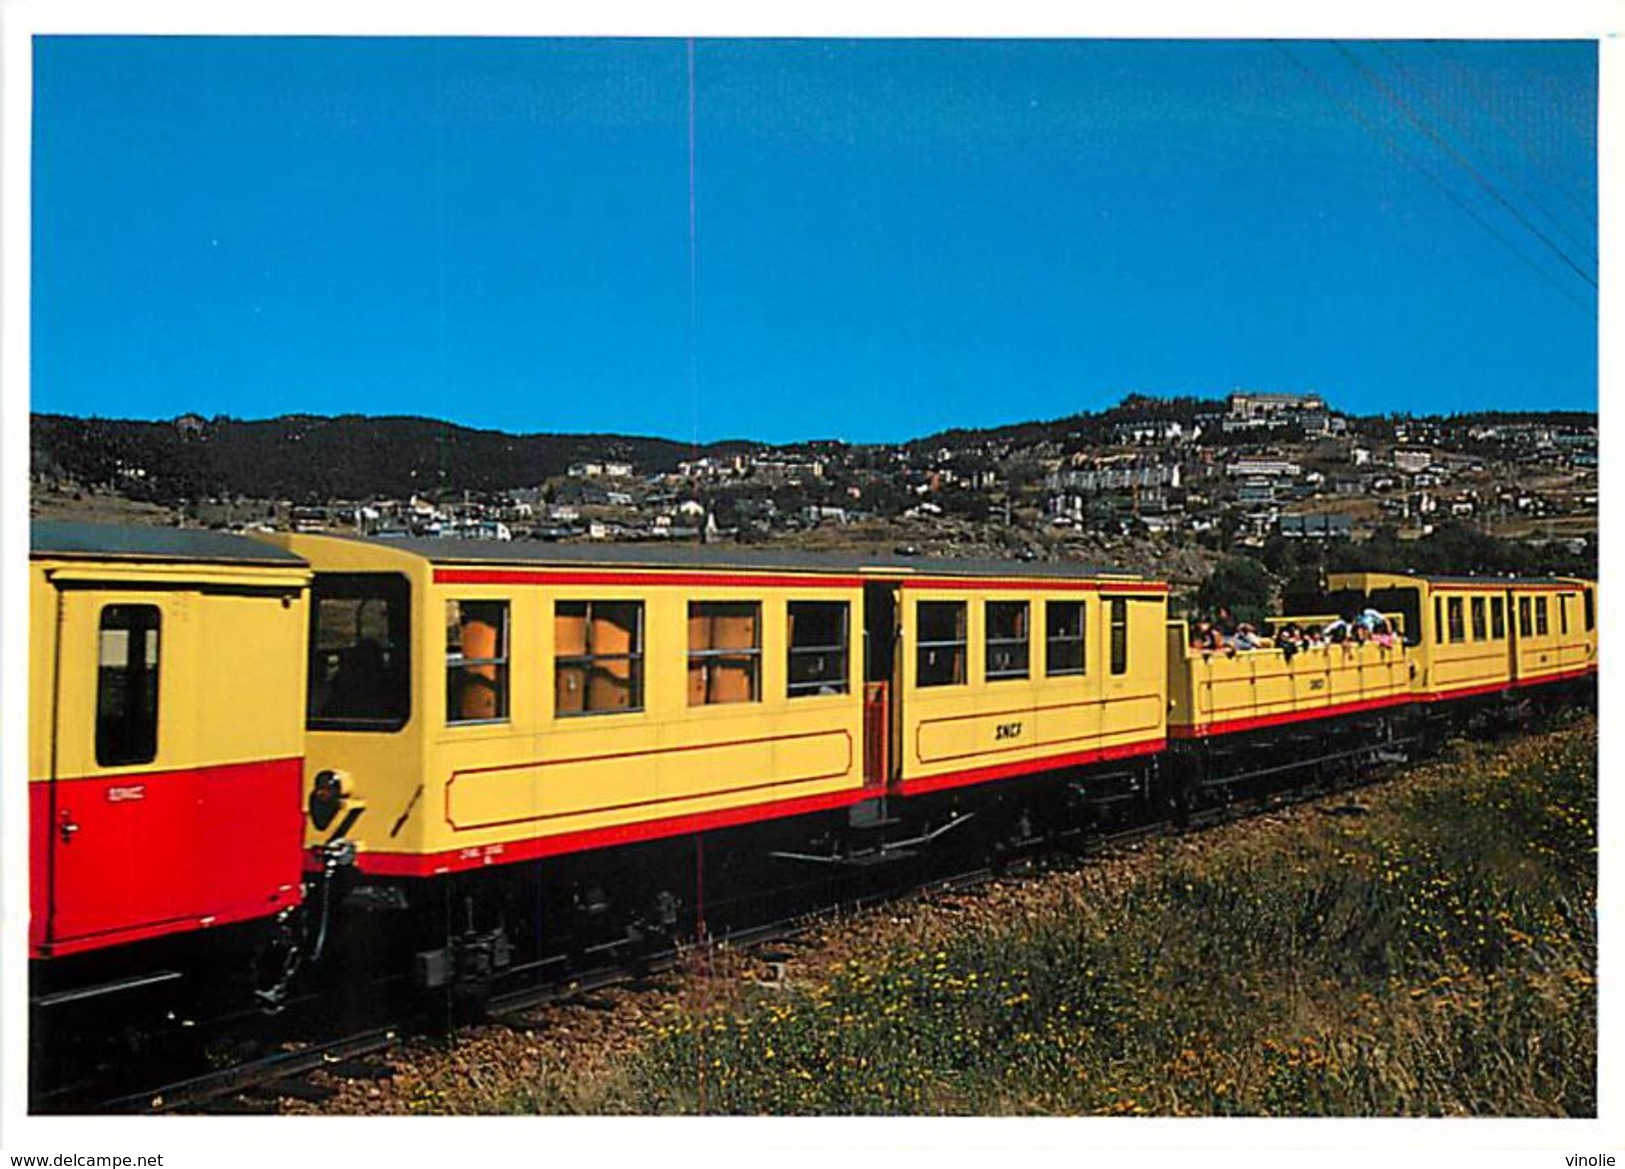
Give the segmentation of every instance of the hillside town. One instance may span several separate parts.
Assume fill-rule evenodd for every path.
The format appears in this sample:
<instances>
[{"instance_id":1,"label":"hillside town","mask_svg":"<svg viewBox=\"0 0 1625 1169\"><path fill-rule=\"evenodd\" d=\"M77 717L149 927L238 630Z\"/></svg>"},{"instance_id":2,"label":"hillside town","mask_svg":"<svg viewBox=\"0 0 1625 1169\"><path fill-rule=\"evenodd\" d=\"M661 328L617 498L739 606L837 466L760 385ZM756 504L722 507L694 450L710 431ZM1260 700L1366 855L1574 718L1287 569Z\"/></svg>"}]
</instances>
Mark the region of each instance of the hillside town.
<instances>
[{"instance_id":1,"label":"hillside town","mask_svg":"<svg viewBox=\"0 0 1625 1169\"><path fill-rule=\"evenodd\" d=\"M379 537L456 537L498 540L794 543L819 549L887 545L900 554L991 554L1033 559L1102 554L1130 542L1152 548L1243 551L1273 538L1319 542L1366 539L1382 528L1408 539L1426 536L1443 523L1459 522L1491 535L1582 550L1597 526L1597 432L1594 415L1496 421L1496 414L1451 419L1348 416L1317 394L1235 391L1222 400L1130 398L1111 410L1052 423L958 432L898 445L854 445L831 441L784 446L729 444L657 467L611 453L578 460L527 485L485 491L454 487L352 498L260 499L226 495L185 501L170 521L211 527L353 532ZM35 458L35 513L64 515L86 486ZM120 465L118 476L137 484L151 469ZM194 433L207 424L186 415L173 426Z\"/></svg>"}]
</instances>

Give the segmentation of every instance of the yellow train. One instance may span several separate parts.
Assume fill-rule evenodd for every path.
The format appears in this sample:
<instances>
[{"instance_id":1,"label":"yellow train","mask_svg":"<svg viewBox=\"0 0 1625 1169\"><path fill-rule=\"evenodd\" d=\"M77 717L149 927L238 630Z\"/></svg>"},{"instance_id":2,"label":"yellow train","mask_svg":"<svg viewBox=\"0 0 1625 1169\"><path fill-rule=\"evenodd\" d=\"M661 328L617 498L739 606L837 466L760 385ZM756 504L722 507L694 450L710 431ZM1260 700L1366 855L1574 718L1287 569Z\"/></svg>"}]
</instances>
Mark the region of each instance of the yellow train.
<instances>
[{"instance_id":1,"label":"yellow train","mask_svg":"<svg viewBox=\"0 0 1625 1169\"><path fill-rule=\"evenodd\" d=\"M314 568L306 783L332 793L335 817L366 807L345 834L364 873L423 876L839 808L886 795L908 796L1161 749L1166 735L1161 639L1167 588L1134 578L1078 570L829 560L709 550L524 546L439 540L379 542L290 535L277 542ZM377 675L354 681L362 662ZM312 846L326 839L312 824Z\"/></svg>"},{"instance_id":2,"label":"yellow train","mask_svg":"<svg viewBox=\"0 0 1625 1169\"><path fill-rule=\"evenodd\" d=\"M1401 643L1212 655L1190 650L1184 621L1170 621L1165 583L1084 566L819 556L694 547L609 547L140 531L42 524L33 531L30 778L36 1004L57 1004L198 975L202 942L236 928L273 953L257 963L260 996L274 1003L310 963L338 949L350 964L408 962L419 986L479 993L508 963L557 943L570 953L632 943L654 931L728 921L727 905L772 886L779 870L844 873L946 841L969 842L982 855L1150 804L1183 806L1237 779L1363 755L1402 736L1404 720L1524 690L1589 684L1596 670L1595 585L1581 580L1494 581L1345 573L1330 580L1329 602L1391 612Z\"/></svg>"}]
</instances>

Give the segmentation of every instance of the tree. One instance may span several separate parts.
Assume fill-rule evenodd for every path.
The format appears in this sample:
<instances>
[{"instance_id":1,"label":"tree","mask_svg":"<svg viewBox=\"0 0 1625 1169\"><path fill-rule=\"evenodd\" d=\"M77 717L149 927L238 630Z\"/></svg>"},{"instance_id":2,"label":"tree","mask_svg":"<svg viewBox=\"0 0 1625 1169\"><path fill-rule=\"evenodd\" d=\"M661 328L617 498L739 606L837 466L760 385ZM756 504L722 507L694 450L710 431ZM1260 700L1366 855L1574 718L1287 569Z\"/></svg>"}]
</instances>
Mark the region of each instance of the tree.
<instances>
[{"instance_id":1,"label":"tree","mask_svg":"<svg viewBox=\"0 0 1625 1169\"><path fill-rule=\"evenodd\" d=\"M1237 621L1259 625L1269 616L1274 604L1274 582L1264 565L1251 557L1237 555L1222 557L1194 595L1197 609L1206 614L1216 613L1221 606L1228 608Z\"/></svg>"}]
</instances>

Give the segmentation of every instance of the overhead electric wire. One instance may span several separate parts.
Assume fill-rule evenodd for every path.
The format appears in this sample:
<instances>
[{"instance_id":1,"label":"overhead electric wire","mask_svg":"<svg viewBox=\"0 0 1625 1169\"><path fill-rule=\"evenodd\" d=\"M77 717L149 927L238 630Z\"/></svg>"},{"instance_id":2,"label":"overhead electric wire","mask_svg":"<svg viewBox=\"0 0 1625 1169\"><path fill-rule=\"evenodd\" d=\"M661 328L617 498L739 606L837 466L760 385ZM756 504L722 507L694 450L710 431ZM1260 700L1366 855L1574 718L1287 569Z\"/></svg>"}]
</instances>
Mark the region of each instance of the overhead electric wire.
<instances>
[{"instance_id":1,"label":"overhead electric wire","mask_svg":"<svg viewBox=\"0 0 1625 1169\"><path fill-rule=\"evenodd\" d=\"M1355 106L1346 103L1281 41L1271 41L1273 45L1295 66L1340 110L1348 115L1384 143L1403 161L1432 184L1464 213L1563 296L1578 307L1586 307L1548 272L1529 257L1452 190L1418 162L1385 130L1375 124Z\"/></svg>"},{"instance_id":2,"label":"overhead electric wire","mask_svg":"<svg viewBox=\"0 0 1625 1169\"><path fill-rule=\"evenodd\" d=\"M1453 158L1501 206L1593 289L1597 289L1597 279L1575 262L1563 248L1532 222L1464 157L1411 109L1410 105L1339 41L1331 44L1357 69L1368 82L1401 111L1414 126Z\"/></svg>"},{"instance_id":3,"label":"overhead electric wire","mask_svg":"<svg viewBox=\"0 0 1625 1169\"><path fill-rule=\"evenodd\" d=\"M1451 57L1462 67L1470 85L1479 99L1479 107L1502 133L1505 138L1514 145L1530 166L1539 167L1540 163L1531 155L1521 139L1496 111L1493 104L1483 99L1483 92L1478 86L1477 78L1467 63L1453 53L1448 52L1444 55ZM1595 197L1577 196L1571 182L1562 182L1555 187L1581 214L1594 230L1598 225Z\"/></svg>"},{"instance_id":4,"label":"overhead electric wire","mask_svg":"<svg viewBox=\"0 0 1625 1169\"><path fill-rule=\"evenodd\" d=\"M1574 232L1542 202L1540 198L1515 178L1511 179L1520 195L1542 215L1594 268L1599 261L1594 246ZM1426 93L1425 88L1408 68L1384 44L1378 43L1374 46L1388 62L1396 74L1412 87L1413 93ZM1513 140L1531 166L1536 165L1522 149L1522 145ZM1447 109L1443 116L1453 121ZM1459 122L1455 128L1461 129Z\"/></svg>"},{"instance_id":5,"label":"overhead electric wire","mask_svg":"<svg viewBox=\"0 0 1625 1169\"><path fill-rule=\"evenodd\" d=\"M1528 205L1532 205L1549 224L1558 231L1575 250L1595 268L1597 264L1597 251L1593 243L1562 221L1542 199L1514 176L1511 180ZM1427 96L1427 87L1382 43L1375 47L1393 69L1412 89L1412 94ZM1472 132L1461 124L1441 102L1433 102L1436 111L1443 111L1443 115L1459 133L1458 142L1464 137L1471 138ZM1506 138L1518 147L1518 151L1529 166L1544 170L1518 140L1505 127L1501 127ZM1596 228L1596 216L1588 216L1589 227Z\"/></svg>"}]
</instances>

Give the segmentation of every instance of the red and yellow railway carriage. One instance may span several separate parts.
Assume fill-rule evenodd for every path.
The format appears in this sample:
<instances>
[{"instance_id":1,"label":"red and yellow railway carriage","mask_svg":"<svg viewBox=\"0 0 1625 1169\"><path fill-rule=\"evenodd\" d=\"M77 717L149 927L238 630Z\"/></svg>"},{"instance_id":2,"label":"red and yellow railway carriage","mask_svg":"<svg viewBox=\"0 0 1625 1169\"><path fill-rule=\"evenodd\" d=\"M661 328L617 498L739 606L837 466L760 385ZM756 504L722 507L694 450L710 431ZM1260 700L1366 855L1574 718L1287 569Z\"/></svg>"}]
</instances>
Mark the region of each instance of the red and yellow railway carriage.
<instances>
[{"instance_id":1,"label":"red and yellow railway carriage","mask_svg":"<svg viewBox=\"0 0 1625 1169\"><path fill-rule=\"evenodd\" d=\"M1168 630L1170 738L1195 740L1307 722L1346 718L1399 706L1412 701L1411 656L1403 640L1388 648L1373 642L1332 644L1303 648L1290 655L1280 648L1266 648L1229 655L1190 649L1187 622L1171 622Z\"/></svg>"},{"instance_id":2,"label":"red and yellow railway carriage","mask_svg":"<svg viewBox=\"0 0 1625 1169\"><path fill-rule=\"evenodd\" d=\"M1331 605L1383 610L1405 635L1399 644L1192 654L1184 622L1168 622L1165 584L1083 566L850 557L669 545L614 547L278 535L247 539L215 533L42 524L34 529L30 664L31 942L37 1005L106 997L198 968L199 938L248 940L232 959L266 1000L278 1002L307 963L358 989L366 965L410 963L420 985L480 992L517 951L531 961L629 941L657 929L729 922L719 905L805 882L784 872L858 873L948 836L981 857L1154 801L1189 808L1202 792L1309 766L1357 766L1428 712L1438 720L1493 693L1565 697L1597 671L1595 584L1565 579L1522 581L1349 573L1331 577Z\"/></svg>"},{"instance_id":3,"label":"red and yellow railway carriage","mask_svg":"<svg viewBox=\"0 0 1625 1169\"><path fill-rule=\"evenodd\" d=\"M1166 741L1166 681L1160 635L1166 615L1167 586L1098 572L1070 580L1060 571L1011 577L1009 567L979 575L954 575L953 570L930 564L914 575L891 580L901 601L898 742L892 761L898 792L913 795L1048 769L1082 766L1154 754Z\"/></svg>"},{"instance_id":4,"label":"red and yellow railway carriage","mask_svg":"<svg viewBox=\"0 0 1625 1169\"><path fill-rule=\"evenodd\" d=\"M1215 797L1224 801L1236 785L1274 782L1299 773L1308 765L1335 771L1355 767L1396 737L1396 727L1412 699L1413 660L1403 639L1390 646L1352 642L1302 647L1291 653L1277 646L1230 653L1190 649L1188 623L1182 620L1170 622L1167 631L1169 731L1171 746L1167 764L1170 803L1190 810ZM1274 623L1326 624L1331 616L1280 618ZM1403 627L1403 614L1389 614L1396 627Z\"/></svg>"},{"instance_id":5,"label":"red and yellow railway carriage","mask_svg":"<svg viewBox=\"0 0 1625 1169\"><path fill-rule=\"evenodd\" d=\"M194 934L273 919L301 900L302 653L309 573L296 556L258 541L216 533L37 522L33 529L30 568L29 778L31 898L29 951L40 963L36 992L61 994L71 971L94 986L111 968L89 961L99 955L123 955L135 944L166 944L165 957L178 959Z\"/></svg>"},{"instance_id":6,"label":"red and yellow railway carriage","mask_svg":"<svg viewBox=\"0 0 1625 1169\"><path fill-rule=\"evenodd\" d=\"M1430 576L1384 573L1333 573L1327 578L1330 595L1346 604L1374 604L1403 611L1417 668L1412 691L1419 703L1437 703L1506 693L1525 687L1558 683L1585 683L1596 674L1596 583L1572 578L1518 579Z\"/></svg>"},{"instance_id":7,"label":"red and yellow railway carriage","mask_svg":"<svg viewBox=\"0 0 1625 1169\"><path fill-rule=\"evenodd\" d=\"M701 834L766 825L778 832L752 838L750 852L839 865L964 824L976 792L1022 777L1155 754L1165 742L1164 585L1068 565L1029 566L812 556L677 546L600 547L291 536L275 539L313 567L306 788L311 791L310 853L327 865L338 856L362 885L388 885L404 907L430 887L483 947L512 925L600 904L608 868L653 881L637 898L692 905L704 897L699 858L681 866ZM546 858L575 858L575 867L524 868ZM741 837L720 836L716 848L742 852ZM425 966L438 973L454 960L434 956ZM530 902L566 894L570 906ZM666 851L615 851L665 842ZM494 889L504 911L485 913Z\"/></svg>"},{"instance_id":8,"label":"red and yellow railway carriage","mask_svg":"<svg viewBox=\"0 0 1625 1169\"><path fill-rule=\"evenodd\" d=\"M307 786L324 780L361 873L418 878L841 806L864 792L861 658L862 580L855 574L750 566L688 567L627 551L435 541L409 542L294 535L282 542L313 564ZM332 820L311 824L311 845L326 844Z\"/></svg>"},{"instance_id":9,"label":"red and yellow railway carriage","mask_svg":"<svg viewBox=\"0 0 1625 1169\"><path fill-rule=\"evenodd\" d=\"M1160 630L1165 614L1166 586L1117 575L1054 567L848 560L688 548L554 547L292 536L280 541L314 566L308 781L333 772L346 810L365 808L347 833L362 871L421 876L835 807L886 794L905 796L1158 750L1166 739ZM378 677L359 689L374 696L375 710L341 710L346 658L369 654L380 663ZM864 718L883 702L887 719Z\"/></svg>"}]
</instances>

